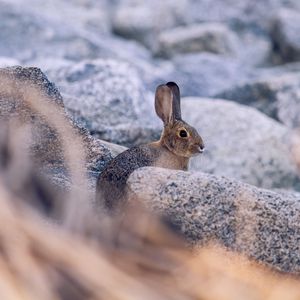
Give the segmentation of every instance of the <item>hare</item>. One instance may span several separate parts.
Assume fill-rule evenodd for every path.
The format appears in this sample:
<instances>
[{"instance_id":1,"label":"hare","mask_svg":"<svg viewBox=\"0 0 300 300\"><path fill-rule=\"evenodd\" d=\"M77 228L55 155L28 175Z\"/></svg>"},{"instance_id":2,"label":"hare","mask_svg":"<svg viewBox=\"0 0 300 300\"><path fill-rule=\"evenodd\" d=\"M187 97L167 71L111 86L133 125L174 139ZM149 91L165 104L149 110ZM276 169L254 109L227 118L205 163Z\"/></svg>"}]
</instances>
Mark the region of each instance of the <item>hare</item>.
<instances>
[{"instance_id":1,"label":"hare","mask_svg":"<svg viewBox=\"0 0 300 300\"><path fill-rule=\"evenodd\" d=\"M204 148L204 143L197 130L182 120L181 116L180 97L180 90L176 83L171 82L157 86L155 97L155 109L158 116L163 122L164 126L160 140L144 145L133 147L123 152L114 158L100 175L97 182L96 201L101 203L108 210L113 211L123 203L124 204L126 200L126 182L130 174L135 170L141 167L149 166L180 170L187 170L190 157L194 156L203 152Z\"/></svg>"}]
</instances>

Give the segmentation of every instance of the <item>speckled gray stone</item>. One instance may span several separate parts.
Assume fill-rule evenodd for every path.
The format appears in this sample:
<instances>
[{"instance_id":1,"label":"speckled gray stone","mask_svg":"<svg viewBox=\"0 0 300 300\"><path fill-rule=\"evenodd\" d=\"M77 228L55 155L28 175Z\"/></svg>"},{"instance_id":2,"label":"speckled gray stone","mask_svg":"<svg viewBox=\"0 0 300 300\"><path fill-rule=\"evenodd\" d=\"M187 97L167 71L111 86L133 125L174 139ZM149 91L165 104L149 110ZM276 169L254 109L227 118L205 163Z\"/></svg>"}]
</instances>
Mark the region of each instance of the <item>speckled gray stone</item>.
<instances>
[{"instance_id":1,"label":"speckled gray stone","mask_svg":"<svg viewBox=\"0 0 300 300\"><path fill-rule=\"evenodd\" d=\"M149 1L141 1L123 0L115 7L112 20L112 26L114 33L129 39L135 39L151 49L156 49L156 43L157 33L166 28L170 28L182 24L184 19L188 1L186 0L179 0L175 2L170 0L162 1L157 0Z\"/></svg>"},{"instance_id":2,"label":"speckled gray stone","mask_svg":"<svg viewBox=\"0 0 300 300\"><path fill-rule=\"evenodd\" d=\"M263 71L261 76L257 79L244 82L215 95L215 97L233 100L239 103L252 106L258 109L273 118L280 121L290 127L297 127L300 123L300 119L298 110L300 99L300 85L299 72L297 64L293 67L297 70L289 72L288 67L286 72L278 70L274 67L273 75L271 69Z\"/></svg>"},{"instance_id":3,"label":"speckled gray stone","mask_svg":"<svg viewBox=\"0 0 300 300\"><path fill-rule=\"evenodd\" d=\"M32 141L31 154L33 158L38 164L40 168L54 175L58 178L63 178L62 183L66 177L64 167L64 158L60 140L55 130L49 126L43 117L31 110L23 99L15 99L5 93L5 86L0 85L0 120L10 120L13 116L18 117L32 126ZM43 72L37 68L9 67L0 69L0 75L6 76L16 83L16 87L20 89L20 94L22 94L22 89L26 86L33 86L44 92L47 96L47 101L57 104L58 111L65 116L67 122L70 121L74 129L82 141L86 152L86 166L89 173L94 180L98 175L101 170L105 167L105 164L125 148L115 145L111 145L107 142L103 143L99 140L92 137L88 134L87 130L79 126L75 123L69 120L64 110L64 103L59 91L53 83L49 81Z\"/></svg>"},{"instance_id":4,"label":"speckled gray stone","mask_svg":"<svg viewBox=\"0 0 300 300\"><path fill-rule=\"evenodd\" d=\"M282 192L278 193L258 188L223 177L218 177L199 172L193 173L155 168L140 168L129 177L128 184L130 196L142 200L148 207L169 217L191 243L198 245L204 245L210 242L220 243L233 250L241 252L259 261L285 272L300 273L300 194L294 194Z\"/></svg>"},{"instance_id":5,"label":"speckled gray stone","mask_svg":"<svg viewBox=\"0 0 300 300\"><path fill-rule=\"evenodd\" d=\"M187 122L196 127L198 131L203 137L206 149L202 155L193 159L191 163L191 170L202 171L218 175L222 175L237 179L260 187L269 188L292 188L300 189L299 173L291 156L289 147L290 139L290 132L288 128L261 113L255 109L229 101L223 100L199 98L184 98L182 101L182 114Z\"/></svg>"},{"instance_id":6,"label":"speckled gray stone","mask_svg":"<svg viewBox=\"0 0 300 300\"><path fill-rule=\"evenodd\" d=\"M71 58L76 60L89 57L94 57L99 49L95 41L82 34L82 28L75 25L71 26L66 20L68 12L61 15L58 14L64 8L58 9L51 15L43 13L47 10L45 5L39 9L34 9L34 4L29 5L23 1L10 1L8 2L0 1L0 11L1 25L0 36L2 43L0 46L0 55L13 57L24 63L33 59L38 56L46 56ZM69 12L73 7L69 6ZM81 10L77 9L77 14ZM57 17L52 18L53 14Z\"/></svg>"},{"instance_id":7,"label":"speckled gray stone","mask_svg":"<svg viewBox=\"0 0 300 300\"><path fill-rule=\"evenodd\" d=\"M138 61L141 57L145 58L150 56L150 52L141 45L131 41L126 41L110 33L110 14L113 9L112 1L98 1L94 5L89 5L87 1L66 1L54 0L43 2L36 0L4 0L0 2L0 17L1 21L0 28L0 38L2 42L0 46L0 56L5 56L19 60L24 65L33 66L37 66L45 70L46 67L57 68L65 61L71 61L76 62L86 59L91 59L107 57L119 57L133 61Z\"/></svg>"},{"instance_id":8,"label":"speckled gray stone","mask_svg":"<svg viewBox=\"0 0 300 300\"><path fill-rule=\"evenodd\" d=\"M238 61L229 57L222 56L211 53L201 53L197 54L192 54L178 55L173 59L174 69L167 75L181 87L182 96L203 96L201 97L213 96L225 90L235 86L239 83L250 80L255 75L253 70L244 64L243 65Z\"/></svg>"},{"instance_id":9,"label":"speckled gray stone","mask_svg":"<svg viewBox=\"0 0 300 300\"><path fill-rule=\"evenodd\" d=\"M145 89L143 82L135 68L123 61L111 59L97 59L99 60L86 61L70 66L61 68L55 71L49 73L49 77L57 83L61 90L64 100L65 106L71 116L77 121L83 122L85 126L94 136L111 142L129 146L144 143L157 137L157 132L153 127L158 119L155 114L154 107L154 98L152 94Z\"/></svg>"},{"instance_id":10,"label":"speckled gray stone","mask_svg":"<svg viewBox=\"0 0 300 300\"><path fill-rule=\"evenodd\" d=\"M165 57L169 57L179 53L208 52L216 53L219 54L232 55L236 52L238 40L234 33L225 25L218 23L206 23L202 24L199 24L187 26L176 27L162 32L158 38L158 47L157 54Z\"/></svg>"},{"instance_id":11,"label":"speckled gray stone","mask_svg":"<svg viewBox=\"0 0 300 300\"><path fill-rule=\"evenodd\" d=\"M293 80L291 80L289 85L288 85L277 93L277 117L282 123L291 128L299 128L300 126L300 77L300 73L298 73Z\"/></svg>"},{"instance_id":12,"label":"speckled gray stone","mask_svg":"<svg viewBox=\"0 0 300 300\"><path fill-rule=\"evenodd\" d=\"M232 2L232 0L190 0L188 8L186 12L186 17L187 23L198 23L212 21L216 21L228 24L237 31L241 31L245 29L256 31L260 34L268 30L272 16L282 7L288 7L294 10L300 10L300 4L298 0L274 0L252 1L244 1Z\"/></svg>"}]
</instances>

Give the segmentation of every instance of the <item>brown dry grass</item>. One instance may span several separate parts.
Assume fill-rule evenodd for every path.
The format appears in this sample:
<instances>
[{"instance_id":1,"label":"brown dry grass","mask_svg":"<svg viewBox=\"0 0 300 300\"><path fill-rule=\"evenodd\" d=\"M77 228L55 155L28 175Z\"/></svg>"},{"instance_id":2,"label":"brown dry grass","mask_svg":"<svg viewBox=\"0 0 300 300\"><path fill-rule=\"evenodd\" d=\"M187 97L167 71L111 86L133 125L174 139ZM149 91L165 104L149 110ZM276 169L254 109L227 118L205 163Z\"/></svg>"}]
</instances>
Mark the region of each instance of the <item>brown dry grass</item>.
<instances>
[{"instance_id":1,"label":"brown dry grass","mask_svg":"<svg viewBox=\"0 0 300 300\"><path fill-rule=\"evenodd\" d=\"M171 232L158 216L146 211L138 204L130 208L122 219L111 219L93 208L86 176L84 148L81 139L62 113L60 109L46 99L46 95L32 86L19 83L17 90L14 82L2 75L1 80L1 94L8 94L27 103L31 110L43 116L50 126L55 128L61 139L65 158L73 183L69 192L65 193L62 199L61 214L63 222L57 223L43 216L28 203L29 197L43 197L43 193L28 193L37 188L48 193L47 185L38 180L27 180L35 177L36 171L30 161L30 156L26 153L32 138L30 133L32 124L16 119L12 122L3 122L0 131L0 299L11 300L62 299L182 299L226 300L231 299L300 299L300 280L282 274L278 274L240 256L215 246L193 250L187 248L182 240ZM53 198L58 197L55 193L48 196Z\"/></svg>"}]
</instances>

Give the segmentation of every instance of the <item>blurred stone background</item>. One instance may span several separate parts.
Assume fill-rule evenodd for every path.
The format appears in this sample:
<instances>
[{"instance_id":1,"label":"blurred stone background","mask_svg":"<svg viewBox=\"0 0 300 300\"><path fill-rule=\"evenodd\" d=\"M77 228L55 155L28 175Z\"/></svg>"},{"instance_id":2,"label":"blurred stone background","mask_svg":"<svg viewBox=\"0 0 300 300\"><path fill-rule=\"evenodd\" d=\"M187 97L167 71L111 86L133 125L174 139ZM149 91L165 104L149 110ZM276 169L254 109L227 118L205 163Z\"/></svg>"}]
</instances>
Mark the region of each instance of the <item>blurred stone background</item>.
<instances>
[{"instance_id":1,"label":"blurred stone background","mask_svg":"<svg viewBox=\"0 0 300 300\"><path fill-rule=\"evenodd\" d=\"M70 117L96 137L127 147L151 141L159 136L162 125L154 113L153 96L156 85L168 81L176 81L181 88L183 98L182 105L184 119L196 126L204 139L206 146L206 153L192 162L191 169L234 178L263 188L275 188L300 189L299 175L290 153L290 135L300 122L300 2L296 0L264 0L260 1L206 0L149 1L127 0L0 0L0 67L16 65L39 67L58 88L63 97L65 107Z\"/></svg>"}]
</instances>

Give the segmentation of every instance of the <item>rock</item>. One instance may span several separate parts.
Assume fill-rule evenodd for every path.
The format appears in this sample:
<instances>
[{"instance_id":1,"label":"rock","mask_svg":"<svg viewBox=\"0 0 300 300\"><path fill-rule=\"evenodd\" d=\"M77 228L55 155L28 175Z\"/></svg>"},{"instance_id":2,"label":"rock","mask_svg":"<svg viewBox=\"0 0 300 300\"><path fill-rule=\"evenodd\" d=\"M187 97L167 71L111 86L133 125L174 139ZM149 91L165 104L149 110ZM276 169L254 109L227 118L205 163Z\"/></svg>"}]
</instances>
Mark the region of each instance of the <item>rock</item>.
<instances>
[{"instance_id":1,"label":"rock","mask_svg":"<svg viewBox=\"0 0 300 300\"><path fill-rule=\"evenodd\" d=\"M227 101L216 99L217 100L198 98L187 98L182 100L182 114L185 120L190 124L196 127L204 140L206 151L199 157L193 159L191 165L191 170L197 171L201 171L218 175L222 175L246 182L259 187L270 188L283 188L300 189L300 181L297 169L290 154L289 144L290 132L287 128L252 108Z\"/></svg>"},{"instance_id":2,"label":"rock","mask_svg":"<svg viewBox=\"0 0 300 300\"><path fill-rule=\"evenodd\" d=\"M155 115L154 108L154 100L153 95L145 90L144 85L137 71L127 63L117 60L107 59L90 61L86 61L48 73L50 77L58 84L62 92L66 108L76 121L80 120L94 136L111 142L129 146L136 144L140 144L156 138L159 134L155 128L155 125L158 119Z\"/></svg>"},{"instance_id":3,"label":"rock","mask_svg":"<svg viewBox=\"0 0 300 300\"><path fill-rule=\"evenodd\" d=\"M215 97L233 100L239 103L249 105L255 107L269 116L281 122L290 127L295 127L299 126L300 119L298 115L298 108L300 88L300 81L298 72L293 73L279 74L278 75L276 69L274 74L270 76L262 76L260 78L235 86L215 95Z\"/></svg>"},{"instance_id":4,"label":"rock","mask_svg":"<svg viewBox=\"0 0 300 300\"><path fill-rule=\"evenodd\" d=\"M268 0L257 2L243 1L238 3L234 3L230 0L199 0L197 1L189 0L188 8L185 13L185 23L216 22L222 22L231 26L234 30L239 31L245 29L245 28L257 33L267 32L269 27L270 21L275 13L282 7L288 7L294 10L300 10L300 3L296 0L276 0L268 1Z\"/></svg>"},{"instance_id":5,"label":"rock","mask_svg":"<svg viewBox=\"0 0 300 300\"><path fill-rule=\"evenodd\" d=\"M41 4L41 1L32 0L38 3L29 7L28 1L20 0L14 0L10 2L4 2L0 0L0 17L2 21L0 29L0 38L3 42L0 46L0 56L11 57L18 60L23 64L40 67L46 69L52 63L51 69L59 67L66 62L75 61L77 62L84 59L94 59L100 57L121 58L130 61L137 61L150 58L150 52L137 43L123 40L97 28L91 29L92 25L86 25L89 14L85 15L85 11L80 7L75 7L70 4L55 0L51 1L47 4ZM98 8L91 8L95 13L95 21L101 24L101 17L97 18L97 13L103 11ZM75 18L76 22L71 23L67 20Z\"/></svg>"},{"instance_id":6,"label":"rock","mask_svg":"<svg viewBox=\"0 0 300 300\"><path fill-rule=\"evenodd\" d=\"M11 67L8 67L0 69L0 75L8 78L12 80L17 87L19 83L21 87L24 86L24 83L30 86L34 85L40 90L44 91L48 97L48 100L55 102L58 106L63 108L63 101L61 96L58 90L54 84L49 81L45 75L39 68L31 67L26 68L19 66L15 66ZM11 106L11 110L4 110L0 110L2 118L6 114L8 115L14 113L19 107L17 103ZM5 86L2 85L1 90L5 95ZM23 107L23 103L19 103L21 109L26 108ZM20 100L15 102L21 102ZM2 106L4 103L2 101Z\"/></svg>"},{"instance_id":7,"label":"rock","mask_svg":"<svg viewBox=\"0 0 300 300\"><path fill-rule=\"evenodd\" d=\"M271 34L273 41L275 49L278 53L281 59L281 62L287 62L296 61L300 60L300 39L299 35L300 27L300 15L299 11L285 9L281 9L276 15L273 20L271 27Z\"/></svg>"},{"instance_id":8,"label":"rock","mask_svg":"<svg viewBox=\"0 0 300 300\"><path fill-rule=\"evenodd\" d=\"M110 24L109 20L110 10L109 1L105 0L95 1L77 1L53 0L45 2L42 2L38 0L30 0L30 7L28 1L24 0L0 0L4 3L8 3L14 7L18 8L26 13L29 11L35 15L39 15L44 19L49 19L56 23L60 23L62 27L69 27L71 22L73 28L85 30L96 33L108 33L110 30Z\"/></svg>"},{"instance_id":9,"label":"rock","mask_svg":"<svg viewBox=\"0 0 300 300\"><path fill-rule=\"evenodd\" d=\"M153 32L154 26L153 21L153 15L148 10L143 7L127 8L129 7L123 7L118 9L115 13L112 24L114 33L128 39L134 39L140 42L148 47L153 47L154 39Z\"/></svg>"},{"instance_id":10,"label":"rock","mask_svg":"<svg viewBox=\"0 0 300 300\"><path fill-rule=\"evenodd\" d=\"M9 67L0 69L0 75L2 79L0 87L0 119L9 122L15 118L17 118L24 126L29 123L32 127L31 132L32 139L31 152L33 153L33 157L38 163L47 164L55 161L55 166L57 167L62 165L63 157L61 151L61 144L54 129L49 126L46 121L44 116L36 112L26 100L33 98L36 102L40 100L35 96L30 94L30 88L34 87L46 94L45 101L49 104L56 104L57 114L64 114L64 107L62 97L54 84L50 82L40 69L36 68L25 68L18 66L16 67ZM5 80L9 80L14 86L11 92ZM29 93L29 97L25 95ZM52 143L48 143L50 139Z\"/></svg>"},{"instance_id":11,"label":"rock","mask_svg":"<svg viewBox=\"0 0 300 300\"><path fill-rule=\"evenodd\" d=\"M85 195L86 203L93 200L96 181L99 173L116 154L123 151L122 147L102 142L90 136L87 131L69 120L65 112L62 97L57 89L38 68L9 67L0 70L0 132L0 153L5 156L4 161L0 161L1 172L4 181L13 191L16 195L23 196L26 202L43 214L43 216L52 217L59 221L61 212L74 192L79 200ZM3 140L7 141L3 152Z\"/></svg>"},{"instance_id":12,"label":"rock","mask_svg":"<svg viewBox=\"0 0 300 300\"><path fill-rule=\"evenodd\" d=\"M218 54L232 55L236 52L237 38L233 32L224 25L217 23L203 23L205 24L200 24L178 27L164 31L159 36L158 41L158 47L157 54L166 57L170 57L176 54L181 53L206 52L210 52Z\"/></svg>"},{"instance_id":13,"label":"rock","mask_svg":"<svg viewBox=\"0 0 300 300\"><path fill-rule=\"evenodd\" d=\"M86 57L95 56L96 48L91 42L76 33L75 29L71 27L62 26L62 24L56 23L52 20L47 19L35 14L27 7L27 9L11 4L0 2L0 13L1 23L0 38L2 42L0 49L0 55L5 56L13 57L23 62L29 61L42 54L45 56L65 57L75 59L79 59Z\"/></svg>"},{"instance_id":14,"label":"rock","mask_svg":"<svg viewBox=\"0 0 300 300\"><path fill-rule=\"evenodd\" d=\"M300 72L300 62L290 62L292 63L288 63L274 66L267 68L261 69L262 75L266 76L269 75L269 76L274 75L283 75L287 73L293 73Z\"/></svg>"},{"instance_id":15,"label":"rock","mask_svg":"<svg viewBox=\"0 0 300 300\"><path fill-rule=\"evenodd\" d=\"M281 89L277 94L277 117L282 123L291 128L300 128L300 82L299 78L295 78L294 85L293 82Z\"/></svg>"},{"instance_id":16,"label":"rock","mask_svg":"<svg viewBox=\"0 0 300 300\"><path fill-rule=\"evenodd\" d=\"M204 245L212 242L221 244L232 250L240 252L263 263L276 268L281 271L299 274L300 270L300 224L300 194L278 193L258 188L223 177L218 177L203 173L193 173L155 168L140 168L129 177L128 184L130 197L141 199L146 206L168 217L180 230L190 242L196 245Z\"/></svg>"},{"instance_id":17,"label":"rock","mask_svg":"<svg viewBox=\"0 0 300 300\"><path fill-rule=\"evenodd\" d=\"M190 24L210 22L219 22L228 25L236 31L241 31L245 29L260 34L268 32L270 21L276 11L283 7L287 7L296 10L300 10L300 3L296 0L279 0L258 2L256 3L246 1L238 3L234 3L230 0L200 0L196 1L192 0L178 1L165 1L162 3L158 1L124 0L126 1L118 1L115 7L115 20L113 20L113 27L118 30L124 35L128 37L138 37L143 38L142 35L147 35L156 34L165 28L172 28L182 24Z\"/></svg>"},{"instance_id":18,"label":"rock","mask_svg":"<svg viewBox=\"0 0 300 300\"><path fill-rule=\"evenodd\" d=\"M86 165L91 183L91 186L95 187L96 180L98 177L99 173L103 171L109 161L120 153L127 149L126 148L115 144L110 143L94 138L86 133L83 137L84 145L87 156Z\"/></svg>"},{"instance_id":19,"label":"rock","mask_svg":"<svg viewBox=\"0 0 300 300\"><path fill-rule=\"evenodd\" d=\"M276 118L277 113L276 104L276 94L278 87L277 83L273 84L273 81L262 79L256 79L252 81L248 81L238 84L215 95L216 98L220 98L232 100L241 104L252 106L268 115L273 118Z\"/></svg>"},{"instance_id":20,"label":"rock","mask_svg":"<svg viewBox=\"0 0 300 300\"><path fill-rule=\"evenodd\" d=\"M115 12L113 16L112 23L113 32L125 38L137 40L149 48L154 50L156 47L156 39L157 33L164 29L173 27L182 24L187 1L185 0L175 1L166 1L130 1L122 1L121 5L120 5L115 8Z\"/></svg>"},{"instance_id":21,"label":"rock","mask_svg":"<svg viewBox=\"0 0 300 300\"><path fill-rule=\"evenodd\" d=\"M118 37L108 36L101 36L89 35L90 40L93 41L93 46L96 50L93 55L82 56L82 58L78 59L64 52L64 44L61 48L61 55L44 55L43 52L39 55L29 60L24 62L24 64L29 66L33 65L42 68L47 74L51 71L55 71L60 68L70 66L80 61L90 59L88 58L96 59L99 57L102 59L116 59L121 60L141 69L145 68L148 70L153 68L153 62L150 51L136 42L132 41L127 41ZM76 50L74 54L76 55Z\"/></svg>"},{"instance_id":22,"label":"rock","mask_svg":"<svg viewBox=\"0 0 300 300\"><path fill-rule=\"evenodd\" d=\"M239 41L236 52L236 57L241 65L242 66L259 67L263 67L270 66L272 58L273 45L271 39L268 34L259 34L250 30L244 30L241 32L236 32L237 36L238 34Z\"/></svg>"},{"instance_id":23,"label":"rock","mask_svg":"<svg viewBox=\"0 0 300 300\"><path fill-rule=\"evenodd\" d=\"M148 2L142 1L123 1L115 9L115 14L113 20L113 28L114 32L126 38L138 40L149 48L155 53L162 48L157 45L157 37L159 34L164 35L164 31L173 29L177 31L176 27L183 25L187 27L202 26L206 26L206 23L219 23L225 28L229 28L235 31L241 39L238 49L240 53L238 57L243 60L243 64L258 65L265 65L269 60L271 49L271 42L268 31L269 20L273 12L277 10L283 4L265 3L259 5L246 3L236 5L232 5L231 1L221 1L217 0L217 3L205 0L199 1L184 0L175 2L164 1L163 3L155 1ZM167 46L169 38L169 33L164 39L163 44ZM218 39L219 44L223 48L222 39ZM214 36L220 36L218 31L214 31ZM162 49L161 49L164 55L171 56ZM175 38L171 41L178 40L175 31L174 33ZM230 37L227 33L225 37Z\"/></svg>"},{"instance_id":24,"label":"rock","mask_svg":"<svg viewBox=\"0 0 300 300\"><path fill-rule=\"evenodd\" d=\"M54 84L50 82L40 69L36 68L11 67L0 69L0 75L2 79L0 87L0 121L11 121L17 118L21 123L18 127L26 129L26 125L31 124L31 139L30 155L40 170L56 178L63 178L60 182L61 186L68 186L65 164L64 149L57 128L52 127L54 123L58 125L56 115L62 116L65 120L65 125L69 126L75 135L83 144L86 158L85 165L91 177L91 184L94 184L95 179L106 164L114 156L124 150L116 145L111 146L109 143L103 143L99 140L92 138L85 129L78 127L76 123L71 123L64 110L63 100L58 90ZM46 101L43 106L55 104L55 114L50 111L46 118L43 114L37 112L27 101L29 98L35 102L41 100ZM33 88L43 92L46 97L42 98L34 98L34 96L29 88ZM13 82L16 93L12 94L5 84L7 80ZM72 139L72 134L67 134L64 138L64 143L68 143L68 139Z\"/></svg>"},{"instance_id":25,"label":"rock","mask_svg":"<svg viewBox=\"0 0 300 300\"><path fill-rule=\"evenodd\" d=\"M88 181L87 182L87 186L84 186L84 189L88 189L87 193L91 194L91 201L93 201L97 179L99 175L104 169L110 160L126 149L126 148L115 144L109 143L93 137L86 132L83 128L78 133L79 140L83 144L84 154L86 158L84 165ZM47 179L57 187L55 188L61 190L64 192L68 191L72 185L72 181L70 175L66 169L65 170L65 165L57 165L57 161L51 161L51 164L44 165L39 163L38 170L41 176L46 176ZM47 139L48 144L54 141ZM79 129L74 124L75 130ZM60 146L60 151L63 151Z\"/></svg>"},{"instance_id":26,"label":"rock","mask_svg":"<svg viewBox=\"0 0 300 300\"><path fill-rule=\"evenodd\" d=\"M194 1L184 0L176 3L165 1L163 3L155 1L148 2L142 1L123 1L115 9L116 13L113 19L113 28L114 32L126 38L138 40L149 48L155 53L159 53L165 56L172 56L164 51L171 48L174 41L178 42L176 27L183 25L187 27L202 26L206 27L206 23L219 24L227 29L224 39L218 38L218 44L224 49L223 40L227 46L227 37L232 42L232 33L230 29L234 30L239 36L241 40L238 46L238 50L237 57L243 61L243 64L250 65L265 65L269 60L271 49L271 42L268 32L269 16L281 6L270 3L265 3L262 5L251 4L246 3L237 5L232 5L231 1L217 1L217 4L211 2L206 0L202 1ZM163 45L158 45L157 37L159 34L163 36L165 31L167 36L163 40ZM221 36L219 30L213 30L213 37L223 37L223 31ZM236 41L233 41L234 46L228 49L236 50ZM263 14L260 13L263 7ZM170 28L171 33L167 32ZM169 41L172 42L168 47ZM172 35L175 36L173 40Z\"/></svg>"},{"instance_id":27,"label":"rock","mask_svg":"<svg viewBox=\"0 0 300 300\"><path fill-rule=\"evenodd\" d=\"M55 130L49 126L44 116L37 112L31 105L28 100L40 101L40 98L32 94L30 89L34 88L44 93L46 97L44 97L45 105L55 104L58 115L64 115L64 109L62 97L57 89L38 68L9 67L0 69L1 82L0 89L0 121L10 123L16 119L20 124L14 127L21 128L31 125L28 141L30 144L30 154L35 163L48 166L55 168L62 168L64 159L62 154L60 141Z\"/></svg>"},{"instance_id":28,"label":"rock","mask_svg":"<svg viewBox=\"0 0 300 300\"><path fill-rule=\"evenodd\" d=\"M174 67L165 74L163 79L167 81L175 81L180 87L183 96L212 96L221 92L222 91L234 86L238 83L247 80L251 80L251 78L255 76L256 72L251 68L241 64L237 61L230 58L208 53L201 53L199 54L178 55L173 59Z\"/></svg>"}]
</instances>

